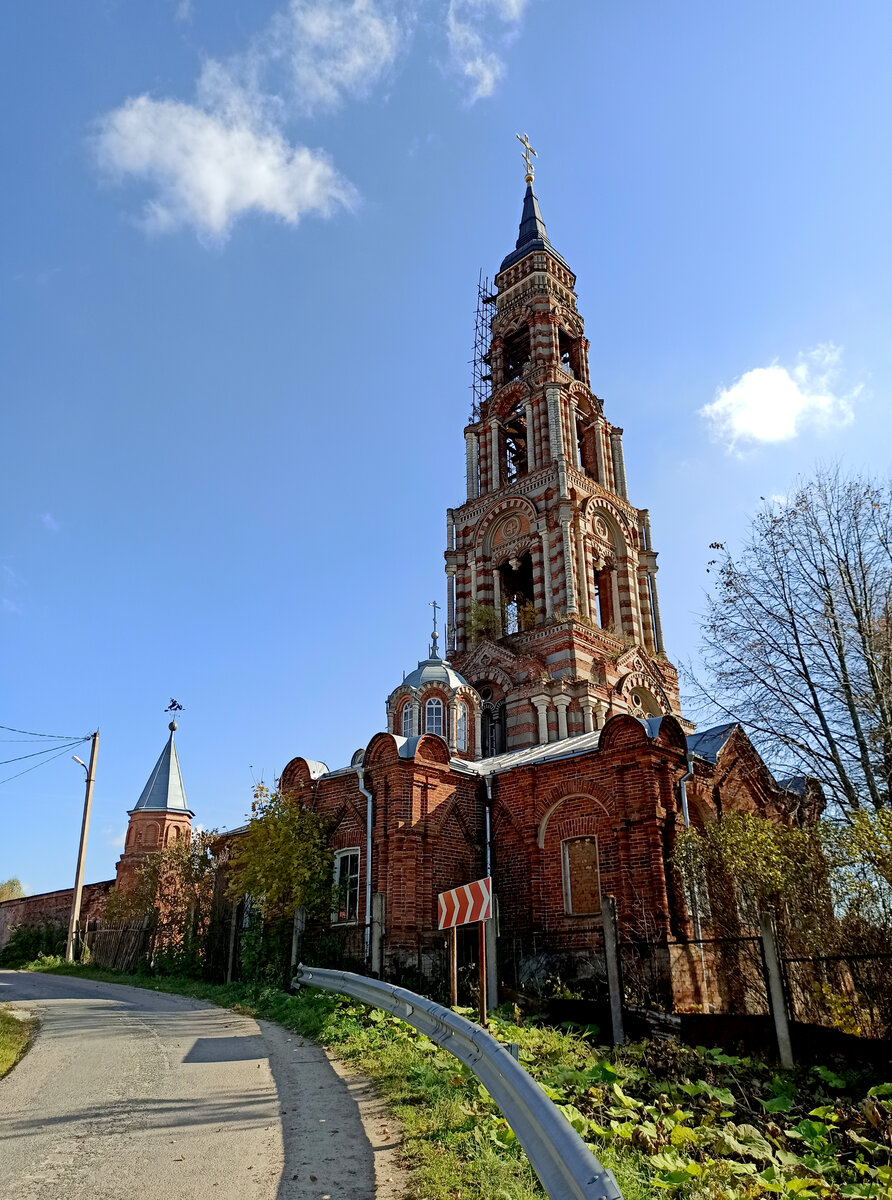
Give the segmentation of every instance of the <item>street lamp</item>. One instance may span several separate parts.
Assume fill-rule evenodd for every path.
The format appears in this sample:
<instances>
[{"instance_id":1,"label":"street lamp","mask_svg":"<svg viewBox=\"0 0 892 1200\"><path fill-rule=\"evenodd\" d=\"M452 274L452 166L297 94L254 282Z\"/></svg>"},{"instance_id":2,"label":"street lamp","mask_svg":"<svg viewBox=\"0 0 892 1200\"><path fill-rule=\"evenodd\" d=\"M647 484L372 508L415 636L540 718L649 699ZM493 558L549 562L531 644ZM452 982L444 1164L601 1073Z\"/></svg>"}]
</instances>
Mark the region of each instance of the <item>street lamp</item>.
<instances>
[{"instance_id":1,"label":"street lamp","mask_svg":"<svg viewBox=\"0 0 892 1200\"><path fill-rule=\"evenodd\" d=\"M95 767L100 733L96 731L92 736L92 744L89 768L76 754L71 757L84 768L86 775L85 798L76 873L66 948L66 961L70 962L74 961L74 940L80 913L86 849L95 776Z\"/></svg>"}]
</instances>

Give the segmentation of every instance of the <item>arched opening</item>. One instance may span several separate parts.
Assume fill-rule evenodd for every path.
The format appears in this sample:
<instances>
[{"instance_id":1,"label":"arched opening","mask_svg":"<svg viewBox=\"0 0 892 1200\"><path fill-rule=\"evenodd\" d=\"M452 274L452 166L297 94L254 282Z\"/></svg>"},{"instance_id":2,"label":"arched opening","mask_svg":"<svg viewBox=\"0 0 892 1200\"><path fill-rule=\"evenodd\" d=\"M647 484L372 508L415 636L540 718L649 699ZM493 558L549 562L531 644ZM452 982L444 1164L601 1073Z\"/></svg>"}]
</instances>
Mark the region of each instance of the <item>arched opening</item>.
<instances>
[{"instance_id":1,"label":"arched opening","mask_svg":"<svg viewBox=\"0 0 892 1200\"><path fill-rule=\"evenodd\" d=\"M662 709L652 692L648 688L641 686L634 686L629 693L629 702L631 710L635 716L653 717L662 715Z\"/></svg>"},{"instance_id":2,"label":"arched opening","mask_svg":"<svg viewBox=\"0 0 892 1200\"><path fill-rule=\"evenodd\" d=\"M502 625L504 634L508 635L532 628L535 624L536 616L533 594L533 572L531 554L527 552L518 557L509 558L499 569L502 601Z\"/></svg>"},{"instance_id":3,"label":"arched opening","mask_svg":"<svg viewBox=\"0 0 892 1200\"><path fill-rule=\"evenodd\" d=\"M414 735L413 702L409 700L403 705L401 716L401 730L402 736L407 738Z\"/></svg>"},{"instance_id":4,"label":"arched opening","mask_svg":"<svg viewBox=\"0 0 892 1200\"><path fill-rule=\"evenodd\" d=\"M560 329L558 334L560 363L563 370L576 379L584 379L581 357L583 352L581 337L572 337L565 329Z\"/></svg>"},{"instance_id":5,"label":"arched opening","mask_svg":"<svg viewBox=\"0 0 892 1200\"><path fill-rule=\"evenodd\" d=\"M503 424L506 468L506 481L510 482L527 471L528 459L526 417L523 407L518 407L514 412L510 414Z\"/></svg>"},{"instance_id":6,"label":"arched opening","mask_svg":"<svg viewBox=\"0 0 892 1200\"><path fill-rule=\"evenodd\" d=\"M494 696L492 686L480 681L474 687L482 699L481 720L481 757L486 758L503 753L507 747L506 728L506 711L504 699L498 701Z\"/></svg>"},{"instance_id":7,"label":"arched opening","mask_svg":"<svg viewBox=\"0 0 892 1200\"><path fill-rule=\"evenodd\" d=\"M437 698L429 698L425 704L425 732L431 734L435 734L442 737L444 735L443 716L443 701Z\"/></svg>"},{"instance_id":8,"label":"arched opening","mask_svg":"<svg viewBox=\"0 0 892 1200\"><path fill-rule=\"evenodd\" d=\"M530 358L530 330L525 324L505 337L503 345L504 377L503 382L509 382L522 376Z\"/></svg>"}]
</instances>

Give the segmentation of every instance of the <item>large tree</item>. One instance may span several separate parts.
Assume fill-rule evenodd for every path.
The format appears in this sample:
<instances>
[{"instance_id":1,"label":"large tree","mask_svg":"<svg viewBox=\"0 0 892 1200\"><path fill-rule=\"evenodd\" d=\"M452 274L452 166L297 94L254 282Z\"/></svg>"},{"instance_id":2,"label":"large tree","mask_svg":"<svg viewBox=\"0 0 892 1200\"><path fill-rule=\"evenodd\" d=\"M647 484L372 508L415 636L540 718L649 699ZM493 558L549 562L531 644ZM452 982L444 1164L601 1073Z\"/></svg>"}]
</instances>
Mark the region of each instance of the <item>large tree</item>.
<instances>
[{"instance_id":1,"label":"large tree","mask_svg":"<svg viewBox=\"0 0 892 1200\"><path fill-rule=\"evenodd\" d=\"M721 711L744 724L770 760L792 772L812 775L823 784L836 815L890 808L892 798L892 485L830 468L820 469L812 479L801 480L787 497L766 502L754 518L746 542L737 556L715 543L721 554L711 565L718 577L703 624L704 695Z\"/></svg>"}]
</instances>

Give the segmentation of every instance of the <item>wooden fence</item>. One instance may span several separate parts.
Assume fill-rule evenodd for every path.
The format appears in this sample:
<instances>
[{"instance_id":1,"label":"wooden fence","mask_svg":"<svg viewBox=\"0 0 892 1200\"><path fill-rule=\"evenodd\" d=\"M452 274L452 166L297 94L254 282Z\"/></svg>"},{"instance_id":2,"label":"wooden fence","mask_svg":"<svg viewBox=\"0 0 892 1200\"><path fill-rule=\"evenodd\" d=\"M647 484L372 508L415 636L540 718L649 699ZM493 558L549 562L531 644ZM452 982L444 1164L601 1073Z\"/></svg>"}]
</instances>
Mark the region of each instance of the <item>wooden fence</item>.
<instances>
[{"instance_id":1,"label":"wooden fence","mask_svg":"<svg viewBox=\"0 0 892 1200\"><path fill-rule=\"evenodd\" d=\"M79 929L80 958L96 966L131 973L151 964L155 930L150 919L138 922L123 922L111 925L96 921L83 922Z\"/></svg>"}]
</instances>

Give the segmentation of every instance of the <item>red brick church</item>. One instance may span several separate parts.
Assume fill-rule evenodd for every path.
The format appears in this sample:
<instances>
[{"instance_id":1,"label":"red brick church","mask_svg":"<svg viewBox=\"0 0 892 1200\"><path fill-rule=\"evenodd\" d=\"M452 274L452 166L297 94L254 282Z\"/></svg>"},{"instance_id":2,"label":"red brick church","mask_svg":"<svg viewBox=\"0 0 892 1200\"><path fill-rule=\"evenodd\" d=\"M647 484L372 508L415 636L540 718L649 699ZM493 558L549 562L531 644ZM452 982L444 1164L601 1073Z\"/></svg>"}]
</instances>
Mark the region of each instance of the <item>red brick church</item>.
<instances>
[{"instance_id":1,"label":"red brick church","mask_svg":"<svg viewBox=\"0 0 892 1200\"><path fill-rule=\"evenodd\" d=\"M409 969L430 975L438 969L444 937L437 932L437 894L489 874L499 906L490 947L501 983L515 988L564 957L598 944L603 896L615 896L621 935L669 944L693 936L692 913L669 861L686 819L700 825L728 809L747 809L785 820L800 819L806 807L802 787L777 783L736 724L698 732L680 714L677 672L665 654L649 513L628 498L621 428L609 422L590 381L588 347L571 268L549 239L529 173L516 245L503 260L485 303L490 314L485 391L464 432L467 495L447 514L445 647L439 651L436 627L428 655L387 697L387 727L337 770L308 757L291 757L279 785L332 817L342 906L333 921L353 955L377 973L398 977ZM189 823L172 738L133 815L121 869Z\"/></svg>"}]
</instances>

